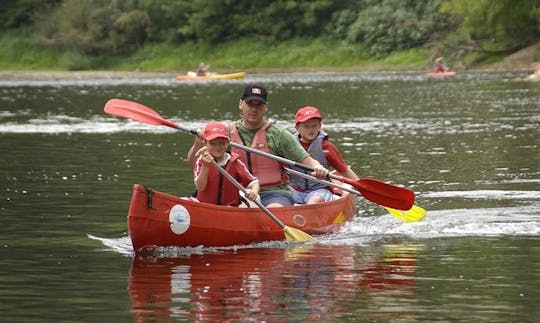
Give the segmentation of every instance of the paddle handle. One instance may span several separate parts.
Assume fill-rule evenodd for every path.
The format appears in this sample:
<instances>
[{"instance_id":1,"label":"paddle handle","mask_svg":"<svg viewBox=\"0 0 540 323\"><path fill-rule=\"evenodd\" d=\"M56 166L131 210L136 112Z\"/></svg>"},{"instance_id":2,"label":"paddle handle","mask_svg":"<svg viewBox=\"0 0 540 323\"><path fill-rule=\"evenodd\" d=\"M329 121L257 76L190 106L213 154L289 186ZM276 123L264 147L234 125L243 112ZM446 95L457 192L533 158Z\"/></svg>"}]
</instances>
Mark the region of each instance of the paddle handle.
<instances>
[{"instance_id":1,"label":"paddle handle","mask_svg":"<svg viewBox=\"0 0 540 323\"><path fill-rule=\"evenodd\" d=\"M285 158L256 149L234 142L231 141L230 144L233 148L234 147L256 154L275 160L288 165L302 168L308 171L313 171L315 170L311 167Z\"/></svg>"},{"instance_id":2,"label":"paddle handle","mask_svg":"<svg viewBox=\"0 0 540 323\"><path fill-rule=\"evenodd\" d=\"M184 127L175 123L171 121L167 120L164 119L165 122L170 122L170 126L169 124L163 124L177 129L191 134L197 136L199 136L198 132L195 130Z\"/></svg>"}]
</instances>

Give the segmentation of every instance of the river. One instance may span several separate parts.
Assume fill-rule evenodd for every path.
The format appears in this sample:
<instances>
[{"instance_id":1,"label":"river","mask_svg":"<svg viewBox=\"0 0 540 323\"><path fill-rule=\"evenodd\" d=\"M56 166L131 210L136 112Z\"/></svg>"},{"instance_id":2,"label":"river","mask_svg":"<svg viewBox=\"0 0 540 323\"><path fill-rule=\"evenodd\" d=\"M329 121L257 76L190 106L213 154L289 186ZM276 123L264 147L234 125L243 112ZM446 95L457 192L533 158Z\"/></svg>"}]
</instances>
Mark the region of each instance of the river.
<instances>
[{"instance_id":1,"label":"river","mask_svg":"<svg viewBox=\"0 0 540 323\"><path fill-rule=\"evenodd\" d=\"M35 80L0 80L0 215L1 220L0 307L3 322L253 321L257 322L322 321L411 322L417 321L534 322L540 311L540 83L511 82L522 74L507 72L462 72L452 79L428 80L416 72L394 73L320 73L249 75L244 79L218 82L182 82L162 77L138 78L124 77ZM132 184L140 183L171 194L186 195L193 191L192 171L184 158L194 138L164 126L152 126L107 115L102 108L111 97L136 101L155 109L162 116L193 130L212 120L230 121L239 118L238 102L242 89L249 83L261 84L269 90L270 117L291 128L296 109L309 104L318 107L324 115L323 126L357 174L409 187L417 193L415 203L429 211L421 222L403 223L392 217L382 207L358 197L358 216L339 232L302 245L279 242L224 248L171 249L151 257L134 256L127 233L126 218Z\"/></svg>"}]
</instances>

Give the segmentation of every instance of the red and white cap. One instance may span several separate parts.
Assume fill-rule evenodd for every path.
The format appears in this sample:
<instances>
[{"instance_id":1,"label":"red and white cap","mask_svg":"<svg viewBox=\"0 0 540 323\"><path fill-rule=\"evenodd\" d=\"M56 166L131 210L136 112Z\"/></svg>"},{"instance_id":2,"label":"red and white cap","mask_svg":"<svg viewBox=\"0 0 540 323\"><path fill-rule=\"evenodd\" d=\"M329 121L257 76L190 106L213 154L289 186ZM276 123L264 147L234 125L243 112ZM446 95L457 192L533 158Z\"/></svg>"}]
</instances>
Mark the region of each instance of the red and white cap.
<instances>
[{"instance_id":1,"label":"red and white cap","mask_svg":"<svg viewBox=\"0 0 540 323\"><path fill-rule=\"evenodd\" d=\"M299 123L304 122L308 120L313 118L317 118L322 120L323 118L319 110L316 108L312 106L306 106L301 108L300 108L297 112L295 116L295 126Z\"/></svg>"},{"instance_id":2,"label":"red and white cap","mask_svg":"<svg viewBox=\"0 0 540 323\"><path fill-rule=\"evenodd\" d=\"M204 129L203 136L204 140L209 141L210 141L217 138L226 138L224 139L230 140L227 127L224 123L218 122L211 122L206 125Z\"/></svg>"}]
</instances>

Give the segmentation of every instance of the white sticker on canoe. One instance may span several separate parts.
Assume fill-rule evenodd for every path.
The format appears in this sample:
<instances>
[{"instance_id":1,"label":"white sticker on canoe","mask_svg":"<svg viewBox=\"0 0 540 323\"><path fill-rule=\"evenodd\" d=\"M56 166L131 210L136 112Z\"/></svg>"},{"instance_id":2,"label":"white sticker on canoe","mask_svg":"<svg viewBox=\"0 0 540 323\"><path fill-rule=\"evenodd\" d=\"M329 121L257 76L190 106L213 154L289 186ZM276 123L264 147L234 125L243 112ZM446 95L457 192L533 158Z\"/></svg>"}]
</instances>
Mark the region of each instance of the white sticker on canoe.
<instances>
[{"instance_id":1,"label":"white sticker on canoe","mask_svg":"<svg viewBox=\"0 0 540 323\"><path fill-rule=\"evenodd\" d=\"M169 219L171 231L176 234L182 234L187 231L190 225L190 216L188 210L184 206L176 204L172 207L169 213Z\"/></svg>"}]
</instances>

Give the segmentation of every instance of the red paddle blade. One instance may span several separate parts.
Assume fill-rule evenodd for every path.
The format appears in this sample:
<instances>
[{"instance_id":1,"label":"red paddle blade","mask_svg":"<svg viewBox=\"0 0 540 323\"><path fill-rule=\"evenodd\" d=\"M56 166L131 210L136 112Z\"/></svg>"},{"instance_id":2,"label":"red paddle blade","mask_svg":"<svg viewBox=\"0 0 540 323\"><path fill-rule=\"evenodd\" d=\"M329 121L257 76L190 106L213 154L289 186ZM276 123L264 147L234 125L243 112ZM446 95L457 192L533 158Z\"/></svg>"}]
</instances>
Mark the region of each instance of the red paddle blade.
<instances>
[{"instance_id":1,"label":"red paddle blade","mask_svg":"<svg viewBox=\"0 0 540 323\"><path fill-rule=\"evenodd\" d=\"M126 118L143 122L148 124L157 125L163 125L168 126L173 128L177 128L176 124L171 121L163 119L157 112L150 108L138 103L131 101L120 99L110 99L105 105L104 110L106 113Z\"/></svg>"},{"instance_id":2,"label":"red paddle blade","mask_svg":"<svg viewBox=\"0 0 540 323\"><path fill-rule=\"evenodd\" d=\"M415 193L409 189L393 185L374 179L367 179L351 180L343 177L343 181L353 186L367 199L377 204L400 210L409 210L413 206L415 198Z\"/></svg>"},{"instance_id":3,"label":"red paddle blade","mask_svg":"<svg viewBox=\"0 0 540 323\"><path fill-rule=\"evenodd\" d=\"M107 109L121 108L144 112L151 115L161 118L161 116L154 110L146 106L136 102L127 100L119 99L110 99L105 105L105 110L107 113Z\"/></svg>"}]
</instances>

